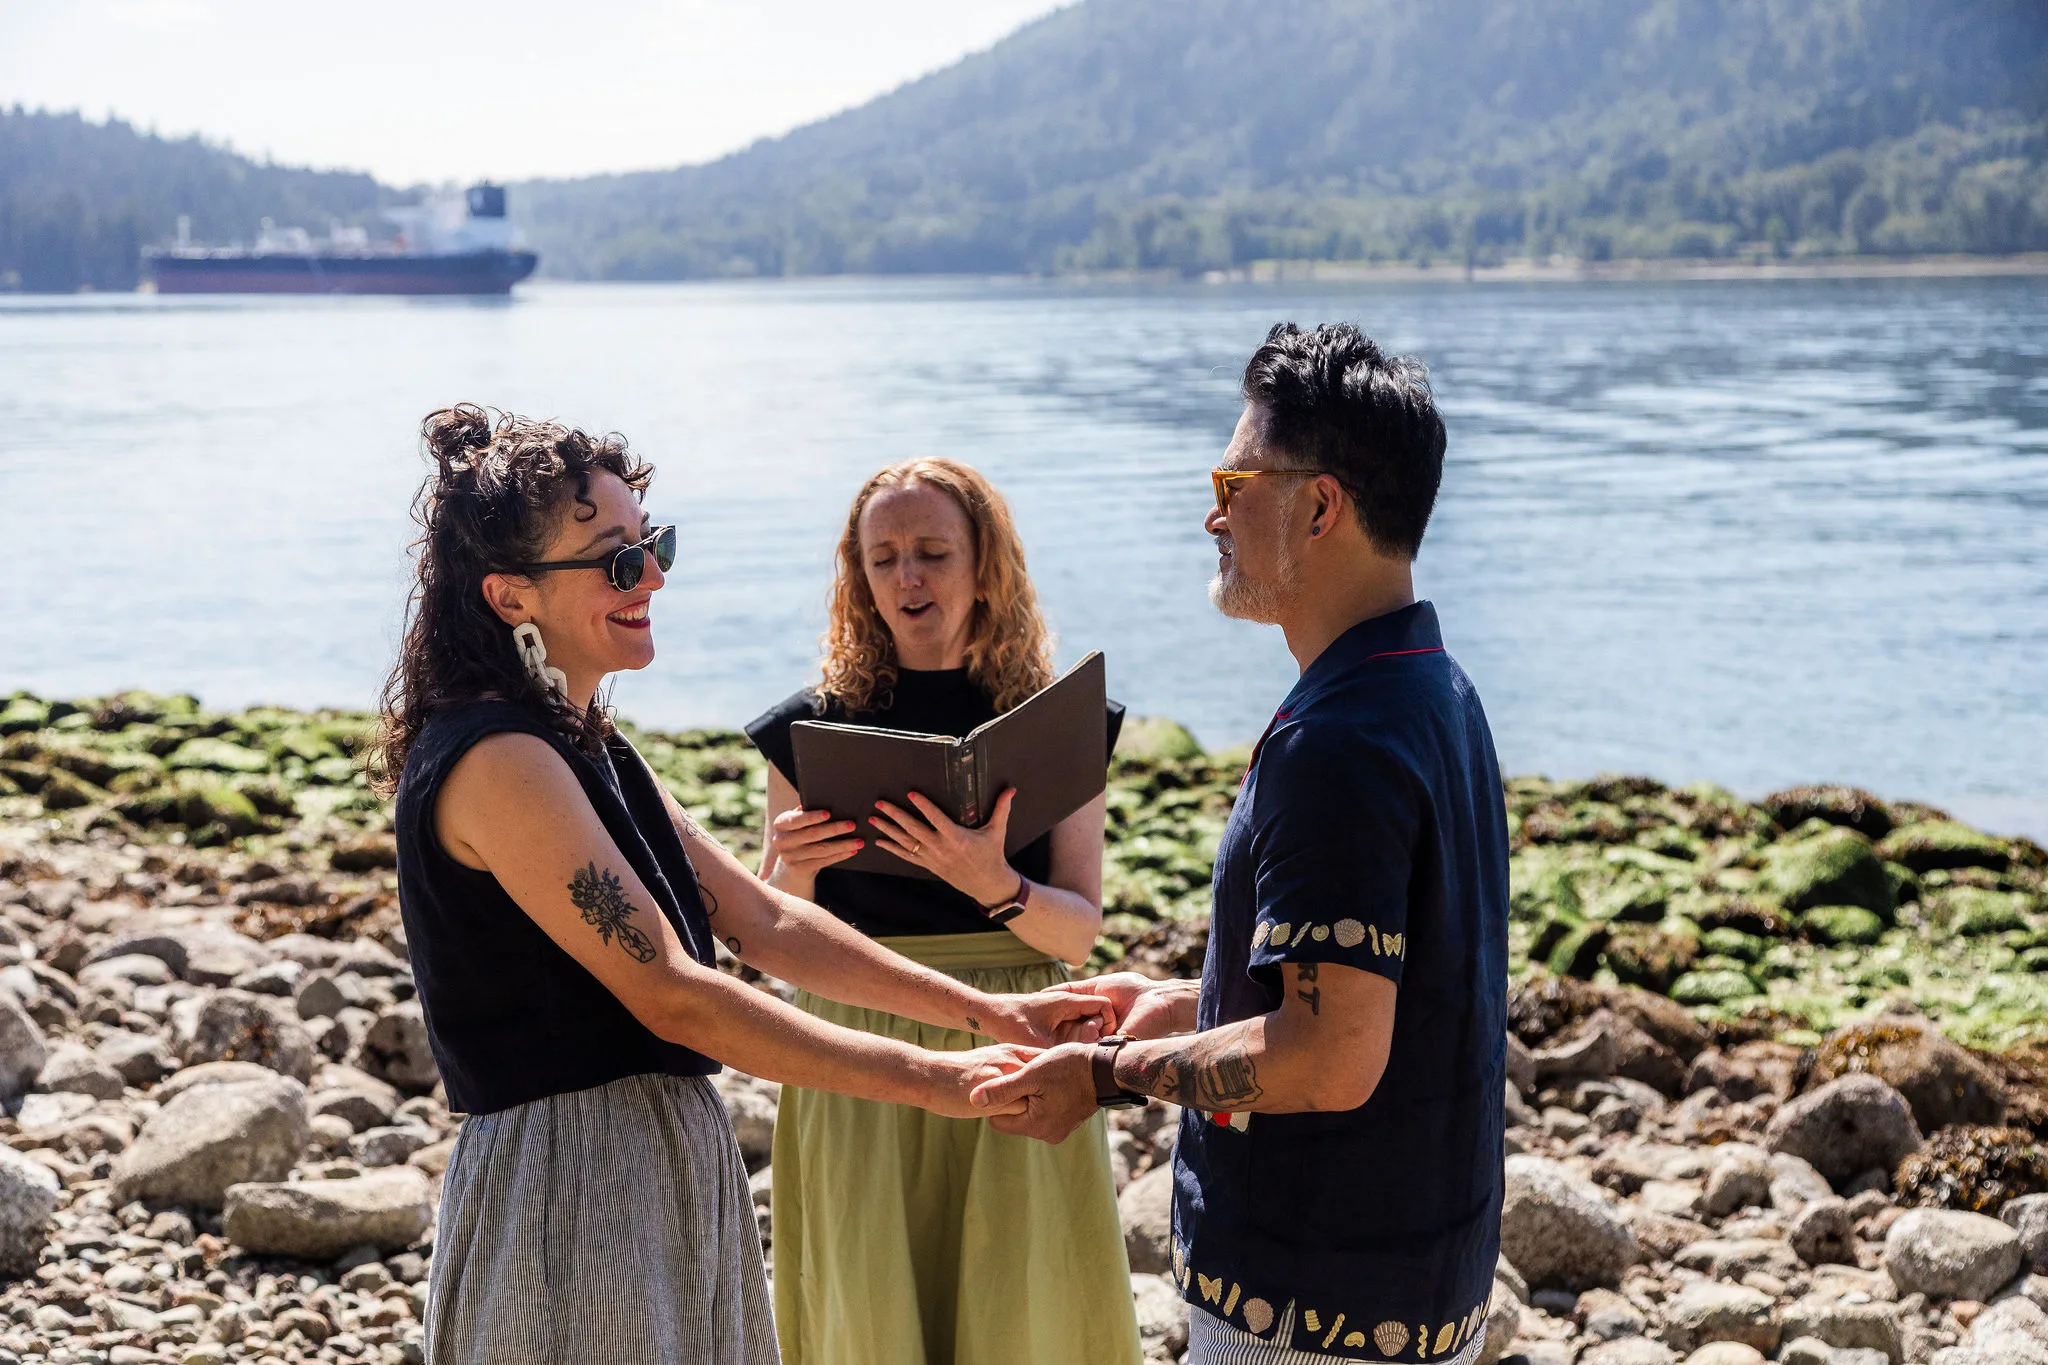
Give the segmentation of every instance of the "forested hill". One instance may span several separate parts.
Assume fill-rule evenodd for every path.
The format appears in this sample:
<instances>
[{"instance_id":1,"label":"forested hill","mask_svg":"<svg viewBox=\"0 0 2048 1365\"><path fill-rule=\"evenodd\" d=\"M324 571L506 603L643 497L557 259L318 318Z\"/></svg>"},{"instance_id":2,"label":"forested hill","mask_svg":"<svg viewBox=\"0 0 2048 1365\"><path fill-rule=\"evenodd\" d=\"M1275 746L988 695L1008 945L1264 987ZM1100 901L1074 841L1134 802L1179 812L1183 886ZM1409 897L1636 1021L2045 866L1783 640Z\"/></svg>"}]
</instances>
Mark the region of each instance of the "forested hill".
<instances>
[{"instance_id":1,"label":"forested hill","mask_svg":"<svg viewBox=\"0 0 2048 1365\"><path fill-rule=\"evenodd\" d=\"M324 231L332 222L357 223L400 196L363 174L317 171L260 164L195 138L168 141L116 120L97 124L77 115L31 112L0 108L0 287L66 293L82 288L131 290L138 281L141 246L172 239L179 215L190 216L194 240L219 243L252 238L262 217Z\"/></svg>"},{"instance_id":2,"label":"forested hill","mask_svg":"<svg viewBox=\"0 0 2048 1365\"><path fill-rule=\"evenodd\" d=\"M2048 3L2020 0L1086 0L1029 25L995 47L856 109L701 167L521 186L513 204L551 272L617 278L869 271L996 271L1139 267L1202 270L1270 258L1363 258L1984 252L2048 249Z\"/></svg>"}]
</instances>

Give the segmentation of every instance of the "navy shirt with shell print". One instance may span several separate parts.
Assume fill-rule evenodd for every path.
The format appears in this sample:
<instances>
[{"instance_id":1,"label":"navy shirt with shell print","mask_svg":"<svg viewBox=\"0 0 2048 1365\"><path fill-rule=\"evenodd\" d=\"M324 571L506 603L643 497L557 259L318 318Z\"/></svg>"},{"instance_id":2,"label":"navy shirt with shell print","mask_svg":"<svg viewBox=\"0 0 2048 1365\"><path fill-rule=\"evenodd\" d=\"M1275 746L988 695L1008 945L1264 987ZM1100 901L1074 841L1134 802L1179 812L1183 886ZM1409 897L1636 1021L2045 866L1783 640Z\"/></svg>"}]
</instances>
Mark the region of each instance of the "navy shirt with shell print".
<instances>
[{"instance_id":1,"label":"navy shirt with shell print","mask_svg":"<svg viewBox=\"0 0 2048 1365\"><path fill-rule=\"evenodd\" d=\"M1390 1059L1368 1102L1348 1112L1231 1115L1184 1112L1175 1160L1173 1277L1188 1302L1280 1347L1361 1360L1428 1361L1453 1358L1482 1330L1497 1257L1502 1193L1508 874L1503 784L1488 725L1474 685L1444 649L1434 606L1424 601L1360 623L1338 638L1302 673L1255 752L1219 848L1198 1022L1203 1030L1270 1012L1282 1003L1280 963L1334 963L1377 974L1399 984ZM1292 1340L1273 1340L1292 1302Z\"/></svg>"}]
</instances>

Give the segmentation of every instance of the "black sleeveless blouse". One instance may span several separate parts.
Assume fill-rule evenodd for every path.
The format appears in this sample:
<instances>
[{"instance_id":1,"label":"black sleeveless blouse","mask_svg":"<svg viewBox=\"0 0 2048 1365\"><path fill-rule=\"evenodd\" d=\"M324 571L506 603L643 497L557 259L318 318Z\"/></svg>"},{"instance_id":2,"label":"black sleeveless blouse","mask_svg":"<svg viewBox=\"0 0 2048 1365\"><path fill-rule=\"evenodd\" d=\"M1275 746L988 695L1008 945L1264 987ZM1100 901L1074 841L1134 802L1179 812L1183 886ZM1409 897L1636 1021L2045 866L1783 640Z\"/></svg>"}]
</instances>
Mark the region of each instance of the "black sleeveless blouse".
<instances>
[{"instance_id":1,"label":"black sleeveless blouse","mask_svg":"<svg viewBox=\"0 0 2048 1365\"><path fill-rule=\"evenodd\" d=\"M721 1068L709 1057L657 1037L517 905L489 872L465 867L444 851L434 831L434 809L443 781L469 747L490 734L512 731L539 735L561 753L603 824L693 959L708 965L714 962L713 940L696 876L651 773L628 741L615 734L600 762L574 748L527 704L481 700L430 717L408 754L394 803L400 907L427 1029L453 1111L482 1114L640 1074L711 1075Z\"/></svg>"},{"instance_id":2,"label":"black sleeveless blouse","mask_svg":"<svg viewBox=\"0 0 2048 1365\"><path fill-rule=\"evenodd\" d=\"M998 714L989 698L962 668L943 670L901 670L888 707L850 715L837 702L823 703L811 689L793 694L747 725L746 732L759 751L794 787L795 773L791 727L796 721L818 719L920 733L964 736ZM975 900L942 881L828 868L817 874L813 898L820 906L870 937L1005 932L1005 927L991 922ZM1048 881L1051 864L1050 833L1017 850L1008 860L1014 870L1040 884ZM1121 702L1108 701L1107 743L1113 753L1125 711ZM860 837L875 839L876 831L864 822L872 812L833 812L838 818L856 820Z\"/></svg>"}]
</instances>

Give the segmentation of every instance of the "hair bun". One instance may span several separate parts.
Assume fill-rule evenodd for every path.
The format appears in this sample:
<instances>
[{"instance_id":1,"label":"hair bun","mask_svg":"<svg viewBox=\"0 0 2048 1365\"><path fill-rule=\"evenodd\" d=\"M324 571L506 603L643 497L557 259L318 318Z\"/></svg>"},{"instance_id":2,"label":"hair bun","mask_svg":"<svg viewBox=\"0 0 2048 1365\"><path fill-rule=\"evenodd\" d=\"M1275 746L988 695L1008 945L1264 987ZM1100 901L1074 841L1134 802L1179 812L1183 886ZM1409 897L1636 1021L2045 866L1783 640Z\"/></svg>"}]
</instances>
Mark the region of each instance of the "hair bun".
<instances>
[{"instance_id":1,"label":"hair bun","mask_svg":"<svg viewBox=\"0 0 2048 1365\"><path fill-rule=\"evenodd\" d=\"M429 414L422 422L421 432L425 444L439 465L444 478L457 471L465 471L471 468L474 456L488 448L492 440L493 424L485 409L473 403L459 403Z\"/></svg>"}]
</instances>

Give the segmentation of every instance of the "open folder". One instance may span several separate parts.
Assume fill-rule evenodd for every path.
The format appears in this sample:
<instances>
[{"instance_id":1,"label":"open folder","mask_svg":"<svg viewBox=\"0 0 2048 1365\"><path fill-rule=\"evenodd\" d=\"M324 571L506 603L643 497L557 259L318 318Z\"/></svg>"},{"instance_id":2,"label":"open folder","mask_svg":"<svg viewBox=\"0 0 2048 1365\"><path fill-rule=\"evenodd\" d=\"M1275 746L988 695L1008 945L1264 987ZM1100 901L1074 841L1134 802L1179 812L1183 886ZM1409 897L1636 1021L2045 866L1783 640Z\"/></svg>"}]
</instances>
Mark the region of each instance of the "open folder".
<instances>
[{"instance_id":1,"label":"open folder","mask_svg":"<svg viewBox=\"0 0 2048 1365\"><path fill-rule=\"evenodd\" d=\"M1030 843L1105 790L1107 737L1104 655L1089 653L1056 681L1021 704L959 738L819 721L797 721L791 728L798 793L805 810L829 810L835 818L856 820L868 846L835 868L928 878L932 875L878 846L867 819L880 799L915 813L906 796L914 790L934 802L956 822L976 829L986 823L996 797L1007 788L1016 789L1005 840L1006 856Z\"/></svg>"}]
</instances>

